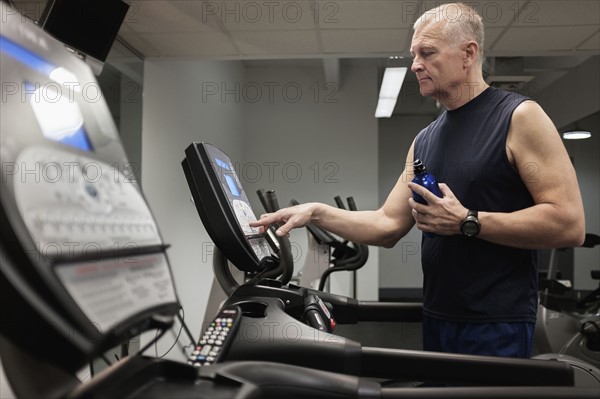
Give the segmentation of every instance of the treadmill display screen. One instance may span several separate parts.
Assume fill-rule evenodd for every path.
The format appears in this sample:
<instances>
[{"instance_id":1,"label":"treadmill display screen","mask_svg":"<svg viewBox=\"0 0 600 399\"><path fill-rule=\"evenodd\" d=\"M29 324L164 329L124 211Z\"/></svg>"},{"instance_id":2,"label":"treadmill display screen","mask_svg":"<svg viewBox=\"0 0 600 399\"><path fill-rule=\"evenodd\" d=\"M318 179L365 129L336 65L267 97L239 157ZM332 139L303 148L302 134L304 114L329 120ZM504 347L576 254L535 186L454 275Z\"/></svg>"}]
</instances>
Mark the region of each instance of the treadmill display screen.
<instances>
[{"instance_id":1,"label":"treadmill display screen","mask_svg":"<svg viewBox=\"0 0 600 399\"><path fill-rule=\"evenodd\" d=\"M218 155L216 147L207 147L208 151L211 155L213 168L227 198L233 210L238 223L242 230L245 237L251 241L251 245L254 252L259 260L270 254L268 245L263 237L257 237L260 229L250 227L248 223L257 219L251 207L233 166L225 154Z\"/></svg>"},{"instance_id":2,"label":"treadmill display screen","mask_svg":"<svg viewBox=\"0 0 600 399\"><path fill-rule=\"evenodd\" d=\"M222 172L221 177L222 175L222 181L226 182L226 187L231 195L237 198L241 197L241 192L242 190L240 186L236 181L233 175L232 177L233 169L229 163L222 160L218 158L215 158L215 164L219 167Z\"/></svg>"},{"instance_id":3,"label":"treadmill display screen","mask_svg":"<svg viewBox=\"0 0 600 399\"><path fill-rule=\"evenodd\" d=\"M256 220L255 214L229 157L217 147L207 143L192 143L186 150L186 157L182 163L192 194L197 210L208 233L215 244L230 262L242 271L251 272L261 271L265 267L261 260L271 256L271 248L264 235L260 233L260 229L251 227L249 223Z\"/></svg>"},{"instance_id":4,"label":"treadmill display screen","mask_svg":"<svg viewBox=\"0 0 600 399\"><path fill-rule=\"evenodd\" d=\"M37 121L45 138L86 151L92 151L92 146L83 123L83 116L77 102L70 100L59 91L53 88L45 88L26 82L24 85L28 102L32 108Z\"/></svg>"},{"instance_id":5,"label":"treadmill display screen","mask_svg":"<svg viewBox=\"0 0 600 399\"><path fill-rule=\"evenodd\" d=\"M0 50L2 54L11 57L26 67L35 71L51 80L45 84L24 81L21 86L24 99L29 103L45 138L86 151L92 151L93 147L84 126L82 112L75 98L76 92L81 90L76 76L64 68L56 66L22 46L1 35L0 38Z\"/></svg>"}]
</instances>

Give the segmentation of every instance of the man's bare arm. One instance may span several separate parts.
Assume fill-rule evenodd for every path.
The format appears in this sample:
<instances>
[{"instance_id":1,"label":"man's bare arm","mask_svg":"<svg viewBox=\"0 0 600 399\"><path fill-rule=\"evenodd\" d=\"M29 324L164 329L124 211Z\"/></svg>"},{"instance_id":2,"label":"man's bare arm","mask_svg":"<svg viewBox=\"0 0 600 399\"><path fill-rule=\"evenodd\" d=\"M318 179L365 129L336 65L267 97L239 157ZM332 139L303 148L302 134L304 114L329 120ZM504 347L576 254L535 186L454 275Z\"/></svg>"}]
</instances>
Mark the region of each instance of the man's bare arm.
<instances>
[{"instance_id":1,"label":"man's bare arm","mask_svg":"<svg viewBox=\"0 0 600 399\"><path fill-rule=\"evenodd\" d=\"M411 147L406 158L406 166L382 207L377 210L361 211L350 211L337 208L321 203L308 203L282 209L274 213L262 215L259 221L251 223L252 227L267 226L275 223L280 225L277 234L285 237L292 229L306 226L307 224L312 223L347 240L364 244L391 247L411 229L414 224L414 220L411 215L408 200L411 196L411 192L406 183L412 178L413 145Z\"/></svg>"},{"instance_id":2,"label":"man's bare arm","mask_svg":"<svg viewBox=\"0 0 600 399\"><path fill-rule=\"evenodd\" d=\"M567 153L551 120L536 103L528 101L518 106L513 115L507 143L507 156L518 172L534 201L534 206L510 213L490 212L478 210L481 227L479 238L503 245L522 248L550 248L576 246L582 245L585 235L585 227L583 206L575 172ZM430 205L426 206L409 199L419 229L445 235L460 234L459 224L466 216L467 210L454 195L448 186L440 184L444 197L440 199L417 185L411 187L425 198Z\"/></svg>"},{"instance_id":3,"label":"man's bare arm","mask_svg":"<svg viewBox=\"0 0 600 399\"><path fill-rule=\"evenodd\" d=\"M507 214L482 212L479 216L482 225L480 237L493 242L517 247L536 248L555 248L581 245L585 237L585 224L583 204L575 172L567 152L553 123L537 103L527 101L518 106L513 115L507 143L507 152L523 181L533 198L535 206Z\"/></svg>"}]
</instances>

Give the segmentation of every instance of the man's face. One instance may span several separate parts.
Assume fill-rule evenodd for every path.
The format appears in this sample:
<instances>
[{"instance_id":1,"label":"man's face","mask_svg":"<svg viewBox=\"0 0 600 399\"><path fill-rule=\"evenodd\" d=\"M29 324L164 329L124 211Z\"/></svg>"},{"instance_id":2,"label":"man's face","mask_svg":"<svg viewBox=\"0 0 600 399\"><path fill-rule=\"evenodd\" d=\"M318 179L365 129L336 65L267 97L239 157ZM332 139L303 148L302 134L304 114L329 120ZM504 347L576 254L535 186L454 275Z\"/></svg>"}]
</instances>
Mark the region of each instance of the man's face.
<instances>
[{"instance_id":1,"label":"man's face","mask_svg":"<svg viewBox=\"0 0 600 399\"><path fill-rule=\"evenodd\" d=\"M459 47L448 42L442 32L443 23L432 22L422 25L414 32L410 50L413 60L411 69L416 75L419 82L420 92L423 96L430 96L443 103L445 99L450 99L455 97L460 89L459 85L464 82L467 76L464 66L464 52Z\"/></svg>"}]
</instances>

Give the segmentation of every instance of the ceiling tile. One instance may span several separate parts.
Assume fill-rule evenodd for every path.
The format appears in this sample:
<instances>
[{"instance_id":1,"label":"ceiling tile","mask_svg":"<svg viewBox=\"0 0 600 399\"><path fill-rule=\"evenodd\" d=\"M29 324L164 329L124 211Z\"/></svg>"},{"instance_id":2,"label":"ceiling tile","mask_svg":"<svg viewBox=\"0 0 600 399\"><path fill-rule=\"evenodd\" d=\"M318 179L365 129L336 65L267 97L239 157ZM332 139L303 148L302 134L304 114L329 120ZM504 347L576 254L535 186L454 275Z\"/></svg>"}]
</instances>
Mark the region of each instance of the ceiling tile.
<instances>
[{"instance_id":1,"label":"ceiling tile","mask_svg":"<svg viewBox=\"0 0 600 399\"><path fill-rule=\"evenodd\" d=\"M355 29L410 28L420 12L420 3L417 1L408 1L386 0L380 1L376 0L374 1L320 1L315 3L315 17L318 22L321 29Z\"/></svg>"},{"instance_id":2,"label":"ceiling tile","mask_svg":"<svg viewBox=\"0 0 600 399\"><path fill-rule=\"evenodd\" d=\"M320 52L315 31L275 31L277 32L264 31L260 32L231 32L231 36L240 50L241 54L248 55L258 54L267 55L319 53Z\"/></svg>"},{"instance_id":3,"label":"ceiling tile","mask_svg":"<svg viewBox=\"0 0 600 399\"><path fill-rule=\"evenodd\" d=\"M596 51L600 50L600 32L596 32L596 34L579 46L576 48L579 50L596 50Z\"/></svg>"},{"instance_id":4,"label":"ceiling tile","mask_svg":"<svg viewBox=\"0 0 600 399\"><path fill-rule=\"evenodd\" d=\"M324 53L403 53L408 54L408 49L404 48L409 33L409 29L385 29L375 30L365 29L361 30L358 29L354 30L322 30L321 33Z\"/></svg>"},{"instance_id":5,"label":"ceiling tile","mask_svg":"<svg viewBox=\"0 0 600 399\"><path fill-rule=\"evenodd\" d=\"M597 0L538 0L529 2L521 8L521 12L516 18L514 26L547 26L586 25L594 25L598 26L600 23L600 2Z\"/></svg>"},{"instance_id":6,"label":"ceiling tile","mask_svg":"<svg viewBox=\"0 0 600 399\"><path fill-rule=\"evenodd\" d=\"M485 0L472 2L466 2L466 4L474 8L481 17L486 28L508 26L516 20L520 12L528 2L527 1ZM435 7L443 3L453 2L451 1L424 1L422 7L422 13Z\"/></svg>"},{"instance_id":7,"label":"ceiling tile","mask_svg":"<svg viewBox=\"0 0 600 399\"><path fill-rule=\"evenodd\" d=\"M152 56L158 56L160 55L157 49L153 46L151 42L143 38L137 33L120 33L119 36L122 40L126 42L130 47L134 49L145 57Z\"/></svg>"},{"instance_id":8,"label":"ceiling tile","mask_svg":"<svg viewBox=\"0 0 600 399\"><path fill-rule=\"evenodd\" d=\"M123 27L132 31L140 33L152 33L167 32L171 33L180 32L202 32L219 30L218 25L214 23L206 14L203 4L210 3L196 0L178 0L174 1L156 0L147 0L141 1L130 1L130 8L124 20Z\"/></svg>"},{"instance_id":9,"label":"ceiling tile","mask_svg":"<svg viewBox=\"0 0 600 399\"><path fill-rule=\"evenodd\" d=\"M212 5L210 9L206 10L204 15L210 20L220 22L228 31L259 31L290 30L297 31L314 29L316 23L313 2L309 1L215 1L203 3Z\"/></svg>"},{"instance_id":10,"label":"ceiling tile","mask_svg":"<svg viewBox=\"0 0 600 399\"><path fill-rule=\"evenodd\" d=\"M199 33L145 33L137 35L125 35L124 39L128 42L135 46L134 42L147 42L152 43L152 48L145 51L143 48L139 50L146 56L150 57L154 56L175 57L210 57L232 55L237 55L237 51L226 35L221 33L209 32L201 32Z\"/></svg>"},{"instance_id":11,"label":"ceiling tile","mask_svg":"<svg viewBox=\"0 0 600 399\"><path fill-rule=\"evenodd\" d=\"M549 51L557 51L572 50L580 43L594 33L598 28L590 26L542 27L516 27L510 28L491 50L495 51L508 52L531 51L530 56L536 52Z\"/></svg>"}]
</instances>

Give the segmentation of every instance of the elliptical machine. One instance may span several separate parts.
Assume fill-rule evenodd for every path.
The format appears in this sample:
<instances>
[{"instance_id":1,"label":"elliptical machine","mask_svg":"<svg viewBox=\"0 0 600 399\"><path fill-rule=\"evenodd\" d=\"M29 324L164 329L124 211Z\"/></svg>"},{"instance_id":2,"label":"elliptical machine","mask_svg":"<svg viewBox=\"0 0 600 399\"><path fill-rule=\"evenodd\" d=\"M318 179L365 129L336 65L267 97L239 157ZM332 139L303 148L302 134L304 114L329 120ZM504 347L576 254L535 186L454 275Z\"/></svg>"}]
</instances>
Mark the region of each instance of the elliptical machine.
<instances>
[{"instance_id":1,"label":"elliptical machine","mask_svg":"<svg viewBox=\"0 0 600 399\"><path fill-rule=\"evenodd\" d=\"M600 368L600 286L581 299L573 298L570 282L559 280L558 253L565 249L552 249L546 278L540 280L540 299L535 334L535 340L539 351L543 354L536 357L550 359L568 359L573 363L585 368L589 364L593 365L596 369ZM600 236L593 234L587 234L582 247L587 248L592 248L600 244ZM600 280L600 270L595 270L591 272L591 279Z\"/></svg>"},{"instance_id":2,"label":"elliptical machine","mask_svg":"<svg viewBox=\"0 0 600 399\"><path fill-rule=\"evenodd\" d=\"M366 264L369 254L369 249L367 245L340 240L324 230L312 224L308 224L306 228L308 241L308 252L313 256L307 256L305 263L295 279L299 282L300 286L313 288L319 291L328 291L328 280L331 274L336 272L347 271L351 272L351 296L356 297L357 288L356 271ZM353 197L347 197L348 209L356 212L357 208ZM336 196L334 200L340 209L347 209L340 196ZM269 204L261 201L267 212L271 212L274 210L269 208ZM291 199L290 205L299 205L298 201Z\"/></svg>"}]
</instances>

